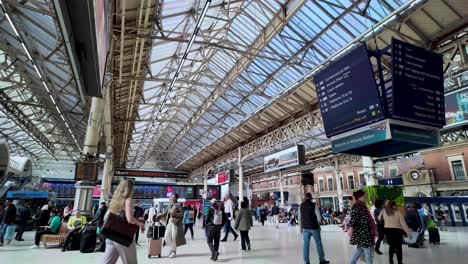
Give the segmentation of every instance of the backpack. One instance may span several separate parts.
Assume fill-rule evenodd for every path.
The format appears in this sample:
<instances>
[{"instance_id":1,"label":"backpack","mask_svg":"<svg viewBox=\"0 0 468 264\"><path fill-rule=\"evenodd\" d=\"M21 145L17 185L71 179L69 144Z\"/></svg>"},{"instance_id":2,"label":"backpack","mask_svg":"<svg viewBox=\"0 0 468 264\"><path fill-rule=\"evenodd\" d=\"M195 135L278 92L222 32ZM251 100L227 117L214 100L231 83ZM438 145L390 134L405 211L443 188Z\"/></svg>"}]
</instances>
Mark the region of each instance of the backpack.
<instances>
[{"instance_id":1,"label":"backpack","mask_svg":"<svg viewBox=\"0 0 468 264\"><path fill-rule=\"evenodd\" d=\"M214 225L221 225L222 223L222 211L218 209L215 209L214 207L210 207L214 210L213 217L212 221Z\"/></svg>"},{"instance_id":2,"label":"backpack","mask_svg":"<svg viewBox=\"0 0 468 264\"><path fill-rule=\"evenodd\" d=\"M195 217L194 211L190 211L189 214L188 218L191 220L193 220Z\"/></svg>"}]
</instances>

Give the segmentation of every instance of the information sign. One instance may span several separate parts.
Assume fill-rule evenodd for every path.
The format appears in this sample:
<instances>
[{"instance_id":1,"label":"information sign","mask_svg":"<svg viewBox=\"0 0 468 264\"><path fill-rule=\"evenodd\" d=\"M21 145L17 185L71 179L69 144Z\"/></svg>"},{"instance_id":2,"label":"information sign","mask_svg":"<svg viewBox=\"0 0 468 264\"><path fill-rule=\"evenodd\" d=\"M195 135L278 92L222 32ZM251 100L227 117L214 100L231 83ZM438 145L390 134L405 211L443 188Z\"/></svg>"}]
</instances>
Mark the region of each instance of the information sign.
<instances>
[{"instance_id":1,"label":"information sign","mask_svg":"<svg viewBox=\"0 0 468 264\"><path fill-rule=\"evenodd\" d=\"M327 137L333 136L384 118L381 103L376 86L373 71L369 59L366 46L362 45L329 66L314 77L317 93L319 98L320 108Z\"/></svg>"},{"instance_id":2,"label":"information sign","mask_svg":"<svg viewBox=\"0 0 468 264\"><path fill-rule=\"evenodd\" d=\"M392 43L393 79L393 112L392 117L434 126L441 128L445 125L444 83L443 82L443 60L442 56L427 50L393 38Z\"/></svg>"}]
</instances>

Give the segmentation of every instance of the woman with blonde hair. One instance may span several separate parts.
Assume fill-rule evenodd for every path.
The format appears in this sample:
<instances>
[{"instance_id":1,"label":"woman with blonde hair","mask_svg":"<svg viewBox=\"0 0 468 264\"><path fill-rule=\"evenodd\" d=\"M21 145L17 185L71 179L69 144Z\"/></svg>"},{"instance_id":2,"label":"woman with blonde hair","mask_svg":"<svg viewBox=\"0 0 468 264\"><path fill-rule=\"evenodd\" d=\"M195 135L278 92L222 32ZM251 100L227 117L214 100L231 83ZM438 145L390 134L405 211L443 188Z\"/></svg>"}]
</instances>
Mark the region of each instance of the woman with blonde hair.
<instances>
[{"instance_id":1,"label":"woman with blonde hair","mask_svg":"<svg viewBox=\"0 0 468 264\"><path fill-rule=\"evenodd\" d=\"M145 229L145 225L133 217L133 193L134 181L131 179L123 179L117 187L113 195L108 209L104 218L105 222L110 213L114 214L126 219L126 221L130 224L138 225L143 233ZM102 259L103 264L115 264L120 256L124 264L136 264L137 260L136 245L134 240L129 247L120 244L109 239L106 239L106 246L105 253Z\"/></svg>"},{"instance_id":2,"label":"woman with blonde hair","mask_svg":"<svg viewBox=\"0 0 468 264\"><path fill-rule=\"evenodd\" d=\"M411 239L412 234L405 221L395 202L393 201L389 201L385 209L381 212L379 216L379 220L384 222L385 233L389 246L389 263L393 264L393 253L396 253L397 257L398 264L402 264L402 247L403 235L402 231L404 230L410 239Z\"/></svg>"}]
</instances>

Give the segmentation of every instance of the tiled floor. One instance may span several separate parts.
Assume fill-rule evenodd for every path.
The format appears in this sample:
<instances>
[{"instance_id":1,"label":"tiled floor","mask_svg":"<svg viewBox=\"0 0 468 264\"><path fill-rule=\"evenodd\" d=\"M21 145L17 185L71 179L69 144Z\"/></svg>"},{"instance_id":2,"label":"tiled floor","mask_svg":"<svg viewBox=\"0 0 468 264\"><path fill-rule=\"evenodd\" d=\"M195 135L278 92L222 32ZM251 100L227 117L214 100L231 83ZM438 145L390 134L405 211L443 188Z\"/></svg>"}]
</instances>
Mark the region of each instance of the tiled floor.
<instances>
[{"instance_id":1,"label":"tiled floor","mask_svg":"<svg viewBox=\"0 0 468 264\"><path fill-rule=\"evenodd\" d=\"M252 251L248 252L240 251L240 241L233 242L231 235L228 242L222 243L220 249L221 254L218 261L222 263L250 263L254 264L271 263L277 263L298 264L302 263L302 242L297 228L289 227L285 224L280 225L280 229L276 231L270 223L263 228L256 223L250 235L252 242ZM34 232L28 232L25 236L26 241L22 242L15 241L9 246L0 247L0 264L18 264L22 263L33 264L58 264L99 263L102 253L83 254L77 251L63 253L58 249L31 249ZM441 232L441 246L434 246L424 245L424 248L415 249L404 246L404 262L408 264L415 263L468 263L466 259L468 247L468 228L456 228L446 232ZM196 228L195 240L189 240L187 245L179 248L177 258L167 260L168 248L163 249L164 256L160 259L147 259L146 241L141 241L142 246L138 247L138 259L139 263L195 264L212 263L204 237L204 231L200 228ZM353 247L349 245L349 238L336 226L323 226L322 231L322 239L327 259L334 263L348 263L353 251ZM374 263L380 264L387 263L387 246L383 246L384 255L375 257ZM314 242L312 243L311 252L311 263L318 263Z\"/></svg>"}]
</instances>

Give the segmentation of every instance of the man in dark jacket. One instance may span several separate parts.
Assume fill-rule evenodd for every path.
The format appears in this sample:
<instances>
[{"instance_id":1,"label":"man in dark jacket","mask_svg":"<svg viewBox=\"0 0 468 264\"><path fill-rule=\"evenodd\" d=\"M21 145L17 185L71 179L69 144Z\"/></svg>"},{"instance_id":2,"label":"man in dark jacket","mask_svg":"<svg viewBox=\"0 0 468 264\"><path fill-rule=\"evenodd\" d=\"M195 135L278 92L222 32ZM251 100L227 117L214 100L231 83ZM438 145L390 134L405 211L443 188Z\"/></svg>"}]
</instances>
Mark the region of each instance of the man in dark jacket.
<instances>
[{"instance_id":1,"label":"man in dark jacket","mask_svg":"<svg viewBox=\"0 0 468 264\"><path fill-rule=\"evenodd\" d=\"M420 227L422 226L420 217L415 205L412 205L406 215L405 219L408 226L413 232L417 232Z\"/></svg>"},{"instance_id":2,"label":"man in dark jacket","mask_svg":"<svg viewBox=\"0 0 468 264\"><path fill-rule=\"evenodd\" d=\"M330 261L325 260L325 256L322 244L320 230L320 226L321 218L320 213L317 206L312 201L312 196L310 193L306 193L304 198L304 202L300 206L300 223L301 233L303 234L304 246L303 251L304 261L306 264L310 264L309 252L310 248L310 238L313 237L315 241L319 257L320 264L328 264Z\"/></svg>"},{"instance_id":3,"label":"man in dark jacket","mask_svg":"<svg viewBox=\"0 0 468 264\"><path fill-rule=\"evenodd\" d=\"M22 237L23 234L27 224L27 222L31 217L31 213L30 209L31 205L30 203L26 203L24 207L20 207L18 210L18 223L17 221L18 227L18 231L15 238L18 241L24 241L24 239Z\"/></svg>"},{"instance_id":4,"label":"man in dark jacket","mask_svg":"<svg viewBox=\"0 0 468 264\"><path fill-rule=\"evenodd\" d=\"M276 201L273 205L271 212L271 216L275 225L275 228L278 229L279 227L279 212L280 214L279 208L276 204Z\"/></svg>"},{"instance_id":5,"label":"man in dark jacket","mask_svg":"<svg viewBox=\"0 0 468 264\"><path fill-rule=\"evenodd\" d=\"M207 231L207 242L211 252L211 260L217 261L219 254L219 248L221 233L221 229L227 221L225 212L219 208L217 204L217 201L214 197L210 202L210 207L208 213L205 219L205 224ZM216 213L221 214L222 219L221 223L215 223L218 217L215 215Z\"/></svg>"},{"instance_id":6,"label":"man in dark jacket","mask_svg":"<svg viewBox=\"0 0 468 264\"><path fill-rule=\"evenodd\" d=\"M6 201L6 205L4 211L3 223L1 231L0 240L0 246L3 246L5 232L6 232L8 226L16 224L15 223L15 222L17 211L16 207L12 202L10 199ZM7 239L7 244L10 244L11 240L12 239Z\"/></svg>"}]
</instances>

